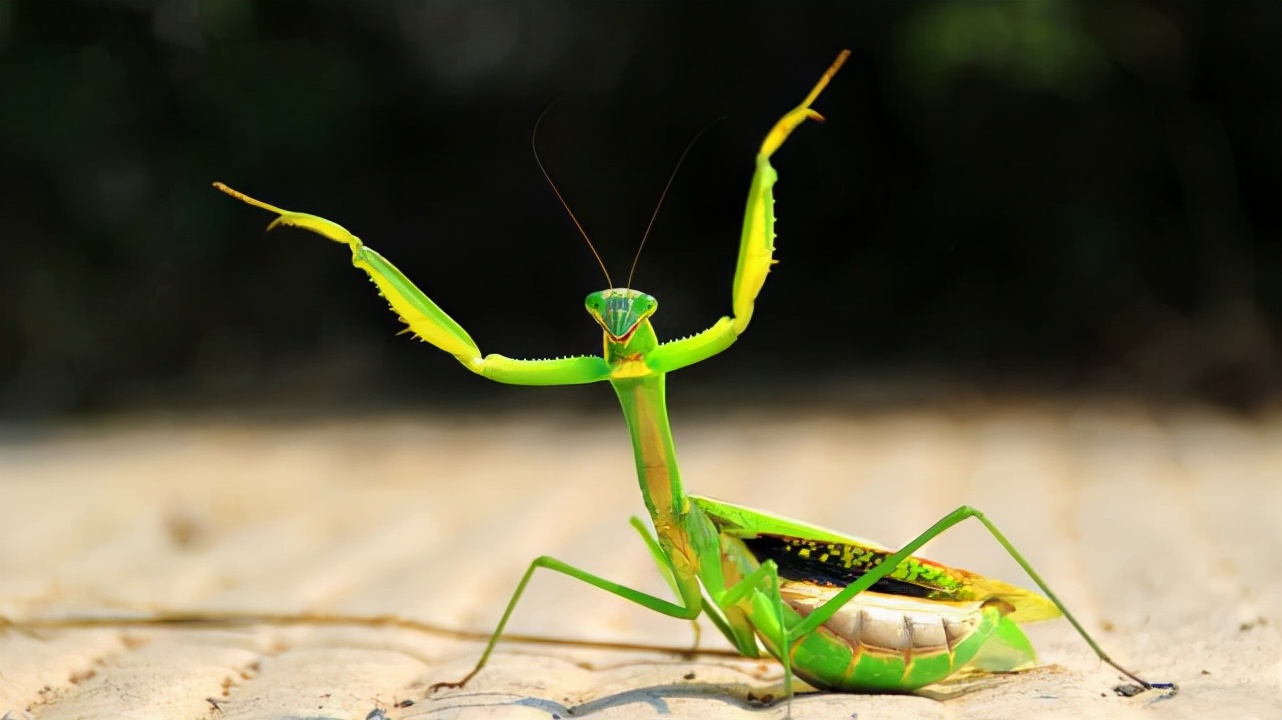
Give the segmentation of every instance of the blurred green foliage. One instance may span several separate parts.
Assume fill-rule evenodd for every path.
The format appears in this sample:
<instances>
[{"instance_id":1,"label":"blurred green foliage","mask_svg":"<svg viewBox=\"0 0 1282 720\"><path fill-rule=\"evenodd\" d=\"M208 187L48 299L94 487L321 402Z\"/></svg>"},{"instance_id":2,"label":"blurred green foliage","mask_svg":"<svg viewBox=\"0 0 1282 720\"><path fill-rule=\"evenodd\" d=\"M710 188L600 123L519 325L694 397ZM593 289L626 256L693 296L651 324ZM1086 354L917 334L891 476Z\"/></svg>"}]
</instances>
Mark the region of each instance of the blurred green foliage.
<instances>
[{"instance_id":1,"label":"blurred green foliage","mask_svg":"<svg viewBox=\"0 0 1282 720\"><path fill-rule=\"evenodd\" d=\"M1003 83L1033 91L1062 94L1075 99L1091 96L1110 73L1106 56L1078 22L1074 5L1063 0L980 0L976 2L943 2L921 8L912 22L906 24L902 49L915 91L937 97L959 75L978 70Z\"/></svg>"}]
</instances>

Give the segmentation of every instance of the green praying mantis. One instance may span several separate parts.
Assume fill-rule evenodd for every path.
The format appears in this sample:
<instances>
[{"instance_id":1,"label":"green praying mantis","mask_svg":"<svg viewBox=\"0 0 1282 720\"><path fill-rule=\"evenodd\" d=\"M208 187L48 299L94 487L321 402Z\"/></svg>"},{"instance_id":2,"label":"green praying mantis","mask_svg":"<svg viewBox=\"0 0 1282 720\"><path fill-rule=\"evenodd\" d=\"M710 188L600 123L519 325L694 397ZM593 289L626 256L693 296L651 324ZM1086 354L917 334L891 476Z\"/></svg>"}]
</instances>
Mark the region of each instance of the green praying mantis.
<instances>
[{"instance_id":1,"label":"green praying mantis","mask_svg":"<svg viewBox=\"0 0 1282 720\"><path fill-rule=\"evenodd\" d=\"M654 533L637 517L630 519L676 597L674 602L622 585L547 555L532 560L474 668L459 681L437 683L432 689L464 687L486 665L531 577L539 568L559 572L670 617L691 620L705 614L741 655L755 659L765 650L782 664L784 697L792 697L794 677L825 691L908 691L946 679L962 670L1010 671L1033 665L1035 652L1018 624L1064 615L1098 657L1144 689L1177 690L1172 683L1149 683L1111 659L1062 603L1024 557L982 512L967 506L956 508L899 550L751 508L684 492L665 404L665 375L727 350L746 329L773 260L775 232L772 189L778 175L769 160L800 124L824 119L811 107L850 53L843 50L799 106L786 113L767 134L759 150L747 201L732 295L732 315L687 338L660 343L650 320L659 306L655 297L628 287L612 287L586 296L586 310L603 331L603 355L544 360L518 360L495 354L483 355L469 334L388 261L340 225L313 215L283 210L216 183L220 191L279 216L267 227L294 225L350 247L353 265L364 270L413 334L457 358L468 370L493 381L518 385L566 385L608 381L617 393L632 441L640 487ZM969 517L980 521L1045 595L912 555L928 541Z\"/></svg>"}]
</instances>

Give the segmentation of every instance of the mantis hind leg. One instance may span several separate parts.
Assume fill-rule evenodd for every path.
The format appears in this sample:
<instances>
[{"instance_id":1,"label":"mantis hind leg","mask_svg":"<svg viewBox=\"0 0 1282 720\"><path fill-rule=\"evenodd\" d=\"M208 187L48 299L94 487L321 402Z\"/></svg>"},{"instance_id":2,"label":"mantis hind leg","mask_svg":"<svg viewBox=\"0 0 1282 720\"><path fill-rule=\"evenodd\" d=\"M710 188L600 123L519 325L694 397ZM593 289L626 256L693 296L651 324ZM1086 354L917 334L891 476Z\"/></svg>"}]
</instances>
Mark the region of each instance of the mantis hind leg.
<instances>
[{"instance_id":1,"label":"mantis hind leg","mask_svg":"<svg viewBox=\"0 0 1282 720\"><path fill-rule=\"evenodd\" d=\"M677 594L685 605L679 605L605 579L549 556L542 556L532 561L517 586L483 652L475 667L459 681L436 683L430 686L429 693L442 688L456 688L464 686L486 665L527 585L535 571L540 568L546 568L572 577L655 611L674 618L694 620L702 610L702 599L697 586L693 587L693 596L688 589Z\"/></svg>"},{"instance_id":2,"label":"mantis hind leg","mask_svg":"<svg viewBox=\"0 0 1282 720\"><path fill-rule=\"evenodd\" d=\"M854 597L897 569L901 563L930 540L966 519L973 518L981 522L994 538L1020 566L1102 661L1145 689L1159 689L1177 692L1178 688L1174 683L1146 681L1113 660L1090 635L1029 562L1004 535L981 511L969 506L961 506L941 519L917 537L889 556L880 564L860 577L790 630L789 641L801 638L814 631Z\"/></svg>"}]
</instances>

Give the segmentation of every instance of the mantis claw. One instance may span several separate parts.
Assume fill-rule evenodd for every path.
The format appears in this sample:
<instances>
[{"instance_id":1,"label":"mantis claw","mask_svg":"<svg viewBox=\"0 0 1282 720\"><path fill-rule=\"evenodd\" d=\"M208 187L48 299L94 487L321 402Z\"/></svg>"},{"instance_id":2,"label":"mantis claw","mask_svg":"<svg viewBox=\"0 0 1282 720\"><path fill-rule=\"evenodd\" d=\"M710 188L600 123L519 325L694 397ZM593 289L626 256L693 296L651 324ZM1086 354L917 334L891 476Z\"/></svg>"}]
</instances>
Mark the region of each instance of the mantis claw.
<instances>
[{"instance_id":1,"label":"mantis claw","mask_svg":"<svg viewBox=\"0 0 1282 720\"><path fill-rule=\"evenodd\" d=\"M1162 691L1161 696L1157 699L1165 699L1175 697L1179 692L1178 684L1171 682L1155 682L1141 681L1140 685L1128 684L1124 684L1113 687L1113 691L1118 695L1124 697L1131 697L1150 690Z\"/></svg>"}]
</instances>

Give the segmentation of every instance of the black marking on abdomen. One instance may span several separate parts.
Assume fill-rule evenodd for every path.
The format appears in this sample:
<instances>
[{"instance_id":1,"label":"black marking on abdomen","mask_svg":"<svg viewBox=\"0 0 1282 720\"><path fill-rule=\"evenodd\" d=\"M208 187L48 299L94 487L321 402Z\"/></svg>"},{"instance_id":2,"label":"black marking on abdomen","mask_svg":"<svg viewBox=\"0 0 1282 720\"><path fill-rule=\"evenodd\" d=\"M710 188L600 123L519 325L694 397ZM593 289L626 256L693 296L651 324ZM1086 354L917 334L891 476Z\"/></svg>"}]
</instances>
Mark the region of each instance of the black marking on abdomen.
<instances>
[{"instance_id":1,"label":"black marking on abdomen","mask_svg":"<svg viewBox=\"0 0 1282 720\"><path fill-rule=\"evenodd\" d=\"M887 555L879 553L870 553L865 562L852 562L847 566L839 550L848 547L837 543L820 543L775 535L759 535L741 540L760 562L769 559L777 563L779 576L789 581L806 582L840 588L848 586L883 561ZM920 598L930 598L938 593L931 588L883 576L868 589L876 592ZM860 555L867 553L865 549L859 548Z\"/></svg>"}]
</instances>

